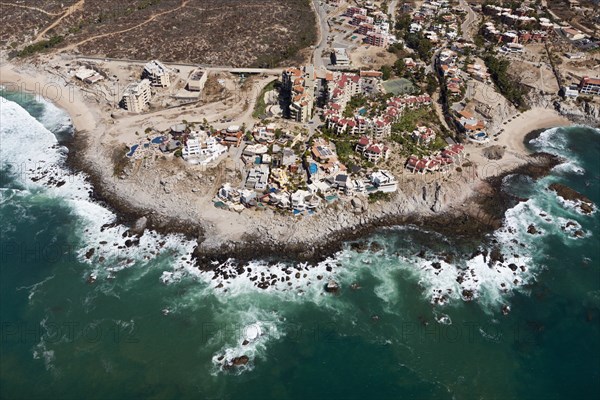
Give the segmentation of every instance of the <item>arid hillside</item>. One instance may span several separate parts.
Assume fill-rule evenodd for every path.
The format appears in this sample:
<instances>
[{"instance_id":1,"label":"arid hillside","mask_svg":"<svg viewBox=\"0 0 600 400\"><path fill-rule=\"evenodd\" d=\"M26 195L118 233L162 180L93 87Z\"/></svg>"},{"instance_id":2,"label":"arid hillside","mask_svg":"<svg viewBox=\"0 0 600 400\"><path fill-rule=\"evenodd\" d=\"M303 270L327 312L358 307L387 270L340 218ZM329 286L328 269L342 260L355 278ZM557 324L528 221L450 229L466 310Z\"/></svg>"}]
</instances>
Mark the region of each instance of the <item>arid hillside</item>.
<instances>
[{"instance_id":1,"label":"arid hillside","mask_svg":"<svg viewBox=\"0 0 600 400\"><path fill-rule=\"evenodd\" d=\"M254 66L274 66L284 61L301 62L302 50L316 42L315 16L311 9L309 0L131 0L127 1L105 0L37 0L21 1L0 1L0 45L14 56L24 57L41 52L62 50L77 51L82 54L124 58L145 59L156 58L166 61L192 62L217 65Z\"/></svg>"}]
</instances>

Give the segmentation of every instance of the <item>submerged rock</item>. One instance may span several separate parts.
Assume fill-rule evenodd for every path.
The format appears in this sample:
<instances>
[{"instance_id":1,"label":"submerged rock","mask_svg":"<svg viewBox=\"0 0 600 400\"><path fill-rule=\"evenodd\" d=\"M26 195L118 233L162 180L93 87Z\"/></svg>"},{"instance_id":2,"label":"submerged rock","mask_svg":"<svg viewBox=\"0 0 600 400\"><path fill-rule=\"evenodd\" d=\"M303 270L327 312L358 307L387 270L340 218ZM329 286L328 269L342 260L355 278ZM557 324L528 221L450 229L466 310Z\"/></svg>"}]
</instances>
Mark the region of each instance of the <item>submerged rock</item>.
<instances>
[{"instance_id":1,"label":"submerged rock","mask_svg":"<svg viewBox=\"0 0 600 400\"><path fill-rule=\"evenodd\" d=\"M232 364L235 366L238 366L247 364L249 361L249 357L245 355L239 357L237 357L232 360Z\"/></svg>"},{"instance_id":2,"label":"submerged rock","mask_svg":"<svg viewBox=\"0 0 600 400\"><path fill-rule=\"evenodd\" d=\"M331 293L337 293L340 289L340 287L338 283L332 280L331 280L326 284L325 289L325 291Z\"/></svg>"},{"instance_id":3,"label":"submerged rock","mask_svg":"<svg viewBox=\"0 0 600 400\"><path fill-rule=\"evenodd\" d=\"M85 255L86 259L90 259L93 256L95 252L95 248L90 248L86 253Z\"/></svg>"},{"instance_id":4,"label":"submerged rock","mask_svg":"<svg viewBox=\"0 0 600 400\"><path fill-rule=\"evenodd\" d=\"M243 356L233 358L233 359L227 361L223 366L224 369L230 369L234 367L237 367L245 365L249 362L249 357L245 355L241 355ZM222 355L220 358L219 356L219 361L220 361L224 358Z\"/></svg>"},{"instance_id":5,"label":"submerged rock","mask_svg":"<svg viewBox=\"0 0 600 400\"><path fill-rule=\"evenodd\" d=\"M473 290L465 289L462 292L462 294L463 300L468 301L470 301L474 300L474 294Z\"/></svg>"}]
</instances>

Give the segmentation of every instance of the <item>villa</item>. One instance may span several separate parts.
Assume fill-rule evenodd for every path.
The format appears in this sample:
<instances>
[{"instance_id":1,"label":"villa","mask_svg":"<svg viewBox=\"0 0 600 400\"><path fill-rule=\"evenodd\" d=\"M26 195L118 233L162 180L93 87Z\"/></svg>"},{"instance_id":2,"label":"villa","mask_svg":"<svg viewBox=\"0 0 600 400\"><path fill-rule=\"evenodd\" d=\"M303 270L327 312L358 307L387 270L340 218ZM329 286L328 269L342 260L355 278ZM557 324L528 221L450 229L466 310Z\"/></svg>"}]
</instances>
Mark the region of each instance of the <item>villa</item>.
<instances>
[{"instance_id":1,"label":"villa","mask_svg":"<svg viewBox=\"0 0 600 400\"><path fill-rule=\"evenodd\" d=\"M182 151L182 157L187 161L193 164L205 165L214 161L227 152L227 147L219 143L215 137L209 135L203 131L191 132L185 143L185 145Z\"/></svg>"},{"instance_id":2,"label":"villa","mask_svg":"<svg viewBox=\"0 0 600 400\"><path fill-rule=\"evenodd\" d=\"M386 193L389 193L397 191L397 182L395 178L389 171L385 170L382 170L371 173L370 180L376 189L378 191Z\"/></svg>"},{"instance_id":3,"label":"villa","mask_svg":"<svg viewBox=\"0 0 600 400\"><path fill-rule=\"evenodd\" d=\"M222 139L221 143L229 147L232 146L239 147L241 143L242 139L243 133L240 127L235 125L231 125L226 129L221 131Z\"/></svg>"},{"instance_id":4,"label":"villa","mask_svg":"<svg viewBox=\"0 0 600 400\"><path fill-rule=\"evenodd\" d=\"M259 164L250 169L246 177L245 187L248 189L252 189L262 191L267 189L268 178L270 173L268 165L263 164Z\"/></svg>"},{"instance_id":5,"label":"villa","mask_svg":"<svg viewBox=\"0 0 600 400\"><path fill-rule=\"evenodd\" d=\"M434 130L426 126L418 126L411 134L413 140L414 140L419 144L424 144L426 145L430 143L435 139L436 135Z\"/></svg>"},{"instance_id":6,"label":"villa","mask_svg":"<svg viewBox=\"0 0 600 400\"><path fill-rule=\"evenodd\" d=\"M104 77L100 74L94 70L83 67L80 67L75 73L75 77L80 80L84 82L89 84L93 84L104 79Z\"/></svg>"}]
</instances>

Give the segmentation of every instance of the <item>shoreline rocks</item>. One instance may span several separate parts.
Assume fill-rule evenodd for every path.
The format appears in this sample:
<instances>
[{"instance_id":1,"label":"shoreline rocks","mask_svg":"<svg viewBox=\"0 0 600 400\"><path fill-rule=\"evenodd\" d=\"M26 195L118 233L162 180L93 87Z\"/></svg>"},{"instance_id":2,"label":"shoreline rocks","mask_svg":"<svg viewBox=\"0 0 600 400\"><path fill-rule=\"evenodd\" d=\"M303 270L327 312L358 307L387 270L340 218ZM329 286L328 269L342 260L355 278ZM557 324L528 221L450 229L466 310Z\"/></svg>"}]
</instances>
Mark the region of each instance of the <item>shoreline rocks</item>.
<instances>
[{"instance_id":1,"label":"shoreline rocks","mask_svg":"<svg viewBox=\"0 0 600 400\"><path fill-rule=\"evenodd\" d=\"M338 206L326 209L311 218L299 221L290 215L289 220L265 211L252 227L254 232L248 232L235 239L224 239L214 234L215 226L210 222L198 219L181 219L185 212L169 216L164 208L148 209L134 205L127 196L119 194L120 182L103 176L92 161L87 160L85 155L89 140L84 134L75 141L73 137L66 143L69 148L67 164L72 170L85 172L93 188L91 197L116 213L117 217L115 223L130 226L128 236L141 236L146 229L151 229L163 234L177 233L198 243L192 254L192 260L199 269L206 270L214 269L214 263L234 259L240 263L258 259L307 262L315 264L338 252L347 242L362 238L387 227L412 225L422 229L434 231L468 243L480 241L481 237L500 227L506 210L516 204L517 200L502 190L502 180L506 175L518 173L537 178L544 175L559 162L558 158L551 155L539 153L529 156L530 162L515 169L482 181L477 190L468 192L464 190L471 185L467 180L446 183L409 181L396 195L396 200L387 203L370 205L364 199L356 198ZM425 200L413 196L413 192L422 194ZM288 232L290 236L284 240L281 236ZM413 204L410 210L406 210L406 204ZM232 221L237 218L232 213Z\"/></svg>"},{"instance_id":2,"label":"shoreline rocks","mask_svg":"<svg viewBox=\"0 0 600 400\"><path fill-rule=\"evenodd\" d=\"M594 203L590 199L571 188L565 185L558 183L553 183L548 186L549 190L553 191L560 197L567 201L574 202L578 206L582 213L587 214L591 214L594 210Z\"/></svg>"}]
</instances>

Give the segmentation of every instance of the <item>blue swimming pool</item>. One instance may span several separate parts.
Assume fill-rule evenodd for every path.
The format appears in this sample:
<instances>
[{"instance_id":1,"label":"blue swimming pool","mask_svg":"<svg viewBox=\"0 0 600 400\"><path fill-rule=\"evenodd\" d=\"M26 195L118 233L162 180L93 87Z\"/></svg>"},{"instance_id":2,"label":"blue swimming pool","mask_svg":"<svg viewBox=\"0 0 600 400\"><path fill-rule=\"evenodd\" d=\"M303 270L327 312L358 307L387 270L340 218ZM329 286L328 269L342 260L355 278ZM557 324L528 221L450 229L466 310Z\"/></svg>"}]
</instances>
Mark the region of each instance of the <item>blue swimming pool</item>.
<instances>
[{"instance_id":1,"label":"blue swimming pool","mask_svg":"<svg viewBox=\"0 0 600 400\"><path fill-rule=\"evenodd\" d=\"M139 146L140 145L137 144L133 145L130 149L130 150L127 154L126 153L127 157L131 157L135 152L136 150Z\"/></svg>"},{"instance_id":2,"label":"blue swimming pool","mask_svg":"<svg viewBox=\"0 0 600 400\"><path fill-rule=\"evenodd\" d=\"M151 142L154 144L160 144L164 142L165 138L164 136L160 136L153 138Z\"/></svg>"}]
</instances>

